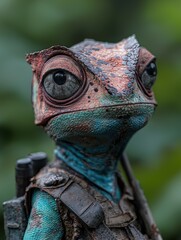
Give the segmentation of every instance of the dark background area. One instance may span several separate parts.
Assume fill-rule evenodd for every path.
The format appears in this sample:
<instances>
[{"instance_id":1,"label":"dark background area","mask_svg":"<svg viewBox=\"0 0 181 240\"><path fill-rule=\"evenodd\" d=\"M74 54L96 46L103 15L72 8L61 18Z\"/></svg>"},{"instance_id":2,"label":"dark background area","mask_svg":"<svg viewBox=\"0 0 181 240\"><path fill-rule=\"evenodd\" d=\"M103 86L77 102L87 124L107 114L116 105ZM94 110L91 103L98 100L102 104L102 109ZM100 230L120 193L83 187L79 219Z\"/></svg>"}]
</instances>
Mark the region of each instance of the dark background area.
<instances>
[{"instance_id":1,"label":"dark background area","mask_svg":"<svg viewBox=\"0 0 181 240\"><path fill-rule=\"evenodd\" d=\"M149 125L134 136L127 149L129 155L137 177L140 181L151 207L154 216L165 240L181 240L181 105L180 101L181 91L181 1L171 0L150 1L94 0L79 0L75 1L67 0L54 0L50 1L40 0L33 1L21 0L0 0L0 7L0 239L4 239L3 230L2 202L12 198L15 194L14 168L16 159L20 158L31 152L44 151L48 153L51 158L54 145L42 130L34 125L33 112L31 105L31 68L25 61L25 54L58 44L68 46L75 44L86 38L92 38L100 41L117 42L135 33L141 44L157 56L157 62L159 74L154 90L159 105Z\"/></svg>"}]
</instances>

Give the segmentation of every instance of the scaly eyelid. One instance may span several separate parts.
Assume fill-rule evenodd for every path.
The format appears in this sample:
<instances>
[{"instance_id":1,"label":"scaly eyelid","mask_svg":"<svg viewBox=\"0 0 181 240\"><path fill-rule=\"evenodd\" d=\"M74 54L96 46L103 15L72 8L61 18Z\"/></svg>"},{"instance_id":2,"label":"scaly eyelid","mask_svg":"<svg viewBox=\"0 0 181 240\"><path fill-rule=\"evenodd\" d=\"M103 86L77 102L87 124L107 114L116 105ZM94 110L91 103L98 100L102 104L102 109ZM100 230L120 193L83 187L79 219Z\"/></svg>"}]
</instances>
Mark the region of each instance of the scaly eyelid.
<instances>
[{"instance_id":1,"label":"scaly eyelid","mask_svg":"<svg viewBox=\"0 0 181 240\"><path fill-rule=\"evenodd\" d=\"M62 69L70 73L71 74L75 75L79 80L83 79L82 70L81 72L81 67L70 57L66 55L57 55L57 56L50 58L44 65L41 72L40 78L41 82L46 75L54 70L58 69Z\"/></svg>"},{"instance_id":2,"label":"scaly eyelid","mask_svg":"<svg viewBox=\"0 0 181 240\"><path fill-rule=\"evenodd\" d=\"M76 75L71 72L70 72L63 68L55 68L51 69L44 73L46 74L42 75L41 80L42 84L44 80L47 76L52 74L52 77L54 73L58 71L62 71L75 77L78 79L79 79Z\"/></svg>"}]
</instances>

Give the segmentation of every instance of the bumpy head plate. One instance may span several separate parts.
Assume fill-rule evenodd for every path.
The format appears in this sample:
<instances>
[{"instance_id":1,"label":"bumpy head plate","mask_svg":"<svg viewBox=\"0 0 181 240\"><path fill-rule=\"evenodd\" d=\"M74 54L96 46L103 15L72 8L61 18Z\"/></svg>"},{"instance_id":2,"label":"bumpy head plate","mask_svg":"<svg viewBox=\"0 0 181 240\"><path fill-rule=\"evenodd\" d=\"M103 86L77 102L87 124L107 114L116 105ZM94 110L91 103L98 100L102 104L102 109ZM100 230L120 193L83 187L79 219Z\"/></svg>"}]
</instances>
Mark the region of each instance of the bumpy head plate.
<instances>
[{"instance_id":1,"label":"bumpy head plate","mask_svg":"<svg viewBox=\"0 0 181 240\"><path fill-rule=\"evenodd\" d=\"M27 55L27 61L32 65L33 73L33 89L32 96L35 113L35 123L39 125L43 125L48 133L56 142L64 140L73 142L78 141L89 144L91 142L96 144L100 141L106 141L111 139L118 140L121 136L127 138L131 136L134 132L143 127L153 113L156 104L152 90L152 86L155 82L157 70L156 71L155 57L145 49L140 47L134 36L133 36L116 44L99 42L92 40L86 40L70 48L59 46L55 46L45 50Z\"/></svg>"}]
</instances>

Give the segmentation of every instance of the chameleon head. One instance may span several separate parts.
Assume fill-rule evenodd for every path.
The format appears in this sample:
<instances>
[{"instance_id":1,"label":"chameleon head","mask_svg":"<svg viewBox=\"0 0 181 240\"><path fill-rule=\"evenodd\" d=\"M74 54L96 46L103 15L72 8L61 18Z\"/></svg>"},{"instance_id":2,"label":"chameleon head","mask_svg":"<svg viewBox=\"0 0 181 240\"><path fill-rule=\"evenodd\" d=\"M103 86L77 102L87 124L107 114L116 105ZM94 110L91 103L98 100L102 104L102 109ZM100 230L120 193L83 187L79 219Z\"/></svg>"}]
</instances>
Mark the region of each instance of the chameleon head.
<instances>
[{"instance_id":1,"label":"chameleon head","mask_svg":"<svg viewBox=\"0 0 181 240\"><path fill-rule=\"evenodd\" d=\"M27 61L32 65L33 75L32 100L35 113L35 123L44 127L47 132L54 140L57 144L62 141L66 141L86 146L95 146L108 143L113 144L120 141L125 145L131 136L138 130L144 126L152 115L154 111L156 104L152 88L156 78L157 70L154 56L144 48L141 47L134 36L129 38L115 44L109 43L97 42L93 40L86 40L70 48L59 46L55 46L45 50L27 55Z\"/></svg>"}]
</instances>

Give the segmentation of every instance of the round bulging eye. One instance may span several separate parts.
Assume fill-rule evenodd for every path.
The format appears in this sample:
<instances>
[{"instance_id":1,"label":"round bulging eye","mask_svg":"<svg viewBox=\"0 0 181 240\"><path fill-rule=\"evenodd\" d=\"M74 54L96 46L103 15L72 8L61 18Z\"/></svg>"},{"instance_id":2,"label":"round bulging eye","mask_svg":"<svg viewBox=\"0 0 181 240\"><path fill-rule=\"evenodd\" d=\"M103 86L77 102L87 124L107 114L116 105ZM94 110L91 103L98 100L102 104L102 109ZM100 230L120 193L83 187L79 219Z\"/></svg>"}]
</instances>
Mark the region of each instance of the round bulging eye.
<instances>
[{"instance_id":1,"label":"round bulging eye","mask_svg":"<svg viewBox=\"0 0 181 240\"><path fill-rule=\"evenodd\" d=\"M73 74L63 69L58 69L48 72L43 78L43 86L47 94L52 98L56 100L64 100L69 98L73 96L79 89L82 85L82 83L80 79L79 79Z\"/></svg>"},{"instance_id":2,"label":"round bulging eye","mask_svg":"<svg viewBox=\"0 0 181 240\"><path fill-rule=\"evenodd\" d=\"M143 84L146 89L151 89L151 88L156 80L157 72L157 67L155 61L153 61L149 63L146 67L144 71L141 76L141 80Z\"/></svg>"}]
</instances>

